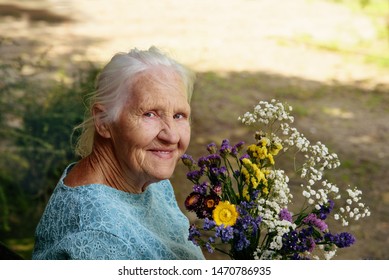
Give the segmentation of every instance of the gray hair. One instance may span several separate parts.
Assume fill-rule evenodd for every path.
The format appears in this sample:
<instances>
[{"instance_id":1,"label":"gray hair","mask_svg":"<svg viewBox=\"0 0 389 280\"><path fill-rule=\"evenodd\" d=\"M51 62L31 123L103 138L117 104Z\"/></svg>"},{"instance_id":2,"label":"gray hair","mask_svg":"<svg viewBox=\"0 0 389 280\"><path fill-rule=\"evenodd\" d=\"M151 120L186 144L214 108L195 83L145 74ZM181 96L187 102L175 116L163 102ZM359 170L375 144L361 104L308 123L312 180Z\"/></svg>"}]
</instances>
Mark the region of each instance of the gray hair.
<instances>
[{"instance_id":1,"label":"gray hair","mask_svg":"<svg viewBox=\"0 0 389 280\"><path fill-rule=\"evenodd\" d=\"M193 91L193 86L195 78L194 73L184 66L166 55L154 46L146 50L133 49L127 53L119 53L115 54L107 65L102 69L101 73L97 76L95 86L95 91L89 94L84 121L73 129L82 131L77 141L75 147L75 153L81 157L85 157L91 153L93 145L95 132L95 122L92 111L95 104L100 104L105 107L106 111L101 117L102 121L107 122L114 122L118 117L125 103L128 96L128 90L131 83L135 76L140 73L154 68L160 66L164 66L172 70L179 75L185 85L188 102L190 102Z\"/></svg>"}]
</instances>

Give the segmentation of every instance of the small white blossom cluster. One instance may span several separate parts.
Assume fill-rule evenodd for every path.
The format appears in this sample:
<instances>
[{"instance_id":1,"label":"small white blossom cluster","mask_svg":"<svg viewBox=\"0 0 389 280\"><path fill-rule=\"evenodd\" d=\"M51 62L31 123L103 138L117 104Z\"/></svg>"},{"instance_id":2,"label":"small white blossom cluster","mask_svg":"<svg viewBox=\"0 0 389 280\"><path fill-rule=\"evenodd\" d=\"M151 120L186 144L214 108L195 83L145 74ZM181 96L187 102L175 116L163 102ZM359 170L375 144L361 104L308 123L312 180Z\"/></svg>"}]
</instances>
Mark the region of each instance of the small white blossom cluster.
<instances>
[{"instance_id":1,"label":"small white blossom cluster","mask_svg":"<svg viewBox=\"0 0 389 280\"><path fill-rule=\"evenodd\" d=\"M281 208L279 204L274 201L261 198L258 202L258 210L262 213L261 215L262 219L261 223L261 227L265 227L269 233L274 232L277 234L272 238L269 248L274 250L278 250L282 248L282 236L290 231L290 229L295 229L296 225L286 220L280 220L279 215Z\"/></svg>"},{"instance_id":2,"label":"small white blossom cluster","mask_svg":"<svg viewBox=\"0 0 389 280\"><path fill-rule=\"evenodd\" d=\"M326 260L331 260L335 255L337 251L338 250L334 249L330 251L324 251L323 250L324 254Z\"/></svg>"},{"instance_id":3,"label":"small white blossom cluster","mask_svg":"<svg viewBox=\"0 0 389 280\"><path fill-rule=\"evenodd\" d=\"M318 141L315 145L309 145L305 154L305 161L302 167L301 178L307 178L312 186L314 181L320 181L322 177L325 170L328 169L334 169L340 166L340 162L336 153L329 153L328 149L325 145Z\"/></svg>"},{"instance_id":4,"label":"small white blossom cluster","mask_svg":"<svg viewBox=\"0 0 389 280\"><path fill-rule=\"evenodd\" d=\"M265 101L260 101L254 108L253 113L247 111L243 116L238 118L245 124L250 125L257 122L262 123L267 125L277 121L290 122L291 124L294 120L293 116L290 116L289 111L293 110L291 106L285 107L283 103L278 102L274 99L269 103Z\"/></svg>"},{"instance_id":5,"label":"small white blossom cluster","mask_svg":"<svg viewBox=\"0 0 389 280\"><path fill-rule=\"evenodd\" d=\"M262 249L258 247L257 251L254 252L254 260L274 260L281 259L281 256L276 254L276 252L272 250L260 250Z\"/></svg>"},{"instance_id":6,"label":"small white blossom cluster","mask_svg":"<svg viewBox=\"0 0 389 280\"><path fill-rule=\"evenodd\" d=\"M362 191L356 188L352 189L347 189L347 191L349 198L346 199L346 206L342 207L340 207L339 212L334 215L335 220L341 220L343 226L347 226L349 224L349 220L352 219L358 221L356 220L370 216L371 214L370 210L368 209L364 203L360 202L362 193Z\"/></svg>"},{"instance_id":7,"label":"small white blossom cluster","mask_svg":"<svg viewBox=\"0 0 389 280\"><path fill-rule=\"evenodd\" d=\"M333 169L339 167L340 163L337 154L329 152L328 148L320 142L312 145L308 139L298 132L296 128L290 128L288 124L284 124L283 128L287 127L287 130L283 130L284 135L287 135L290 137L282 142L283 146L290 148L296 147L299 152L303 153L304 157L304 160L300 169L300 177L306 181L306 184L302 184L303 190L303 194L308 200L309 204L314 206L317 210L320 209L320 205L328 204L329 194L332 193L337 194L339 190L336 186L326 181L322 181L325 170ZM291 135L287 134L291 131Z\"/></svg>"},{"instance_id":8,"label":"small white blossom cluster","mask_svg":"<svg viewBox=\"0 0 389 280\"><path fill-rule=\"evenodd\" d=\"M294 196L290 193L290 189L288 185L289 181L289 179L284 170L271 170L269 175L269 179L273 180L273 186L271 192L272 199L278 203L279 208L285 208L290 202L293 197Z\"/></svg>"},{"instance_id":9,"label":"small white blossom cluster","mask_svg":"<svg viewBox=\"0 0 389 280\"><path fill-rule=\"evenodd\" d=\"M336 247L331 250L325 249L325 247L326 246L322 245L317 246L321 249L324 255L324 258L327 260L331 260L335 255L337 251Z\"/></svg>"},{"instance_id":10,"label":"small white blossom cluster","mask_svg":"<svg viewBox=\"0 0 389 280\"><path fill-rule=\"evenodd\" d=\"M321 205L328 203L331 194L333 199L339 199L342 197L337 193L339 193L339 189L335 184L331 183L326 180L325 180L321 182L321 184L323 188L320 188L316 190L312 188L311 184L305 185L301 185L303 189L302 194L307 200L309 204L314 206L316 210L320 209Z\"/></svg>"},{"instance_id":11,"label":"small white blossom cluster","mask_svg":"<svg viewBox=\"0 0 389 280\"><path fill-rule=\"evenodd\" d=\"M295 128L290 126L289 123L282 123L281 122L280 127L283 137L287 136L289 137L285 139L281 139L281 142L284 147L284 150L288 150L291 147L295 147L300 151L305 152L307 151L310 144L309 140L301 133Z\"/></svg>"},{"instance_id":12,"label":"small white blossom cluster","mask_svg":"<svg viewBox=\"0 0 389 280\"><path fill-rule=\"evenodd\" d=\"M268 232L275 232L276 234L272 239L269 246L269 249L278 250L282 248L282 237L284 234L289 232L291 228L294 229L295 225L288 221L279 219L279 215L281 210L286 207L290 202L292 198L288 184L289 179L283 170L271 170L269 175L269 179L273 181L270 197L273 199L265 199L261 198L258 202L258 210L262 213L261 216L262 216L261 227L265 226ZM271 251L264 254L259 254L263 260Z\"/></svg>"}]
</instances>

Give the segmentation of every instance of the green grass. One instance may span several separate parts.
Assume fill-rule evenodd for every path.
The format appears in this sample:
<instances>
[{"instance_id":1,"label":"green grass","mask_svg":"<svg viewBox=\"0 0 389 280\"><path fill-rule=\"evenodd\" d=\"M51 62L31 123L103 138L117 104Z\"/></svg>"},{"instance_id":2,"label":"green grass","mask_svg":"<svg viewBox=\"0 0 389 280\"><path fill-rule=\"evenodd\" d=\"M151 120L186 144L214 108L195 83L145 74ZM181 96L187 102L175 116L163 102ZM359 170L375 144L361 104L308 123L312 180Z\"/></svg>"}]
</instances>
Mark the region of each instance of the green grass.
<instances>
[{"instance_id":1,"label":"green grass","mask_svg":"<svg viewBox=\"0 0 389 280\"><path fill-rule=\"evenodd\" d=\"M19 255L24 259L26 260L31 259L32 255L33 245L34 247L34 241L33 237L28 237L30 238L12 238L5 240L4 241L4 242L11 250L15 252Z\"/></svg>"},{"instance_id":2,"label":"green grass","mask_svg":"<svg viewBox=\"0 0 389 280\"><path fill-rule=\"evenodd\" d=\"M384 69L389 69L389 25L388 21L389 15L389 2L385 0L328 0L326 1L331 2L348 7L353 13L369 18L375 28L376 36L374 39L368 40L361 38L352 44L346 44L337 40L318 41L307 34L302 34L296 35L294 39L298 42L303 43L309 47L332 52L338 53L346 57L350 57L355 60L356 59L361 60L365 63L374 65ZM286 40L281 38L278 39L279 43L284 45L291 44Z\"/></svg>"}]
</instances>

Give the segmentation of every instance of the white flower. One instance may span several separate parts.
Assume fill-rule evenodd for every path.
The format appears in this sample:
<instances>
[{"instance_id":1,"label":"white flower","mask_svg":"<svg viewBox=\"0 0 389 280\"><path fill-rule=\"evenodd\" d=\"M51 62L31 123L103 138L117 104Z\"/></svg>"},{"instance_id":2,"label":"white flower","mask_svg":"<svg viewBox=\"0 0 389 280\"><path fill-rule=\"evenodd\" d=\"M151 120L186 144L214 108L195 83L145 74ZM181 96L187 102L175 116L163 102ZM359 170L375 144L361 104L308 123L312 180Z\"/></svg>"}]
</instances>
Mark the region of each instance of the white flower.
<instances>
[{"instance_id":1,"label":"white flower","mask_svg":"<svg viewBox=\"0 0 389 280\"><path fill-rule=\"evenodd\" d=\"M309 198L310 198L311 194L308 192L304 190L302 194L303 194L304 197Z\"/></svg>"},{"instance_id":2,"label":"white flower","mask_svg":"<svg viewBox=\"0 0 389 280\"><path fill-rule=\"evenodd\" d=\"M335 256L336 252L336 250L332 250L334 251L324 251L324 255L326 260L330 260L331 259Z\"/></svg>"}]
</instances>

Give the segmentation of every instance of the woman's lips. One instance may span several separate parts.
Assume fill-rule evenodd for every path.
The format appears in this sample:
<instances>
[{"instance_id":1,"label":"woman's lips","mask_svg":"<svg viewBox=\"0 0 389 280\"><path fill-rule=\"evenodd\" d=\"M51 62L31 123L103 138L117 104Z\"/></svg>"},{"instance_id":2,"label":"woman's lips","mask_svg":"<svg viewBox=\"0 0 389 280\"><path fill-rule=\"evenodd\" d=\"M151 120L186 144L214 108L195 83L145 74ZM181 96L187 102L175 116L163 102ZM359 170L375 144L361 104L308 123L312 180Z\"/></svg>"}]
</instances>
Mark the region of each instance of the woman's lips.
<instances>
[{"instance_id":1,"label":"woman's lips","mask_svg":"<svg viewBox=\"0 0 389 280\"><path fill-rule=\"evenodd\" d=\"M170 159L172 158L174 154L174 150L158 149L151 149L153 150L148 150L158 157L164 159Z\"/></svg>"}]
</instances>

